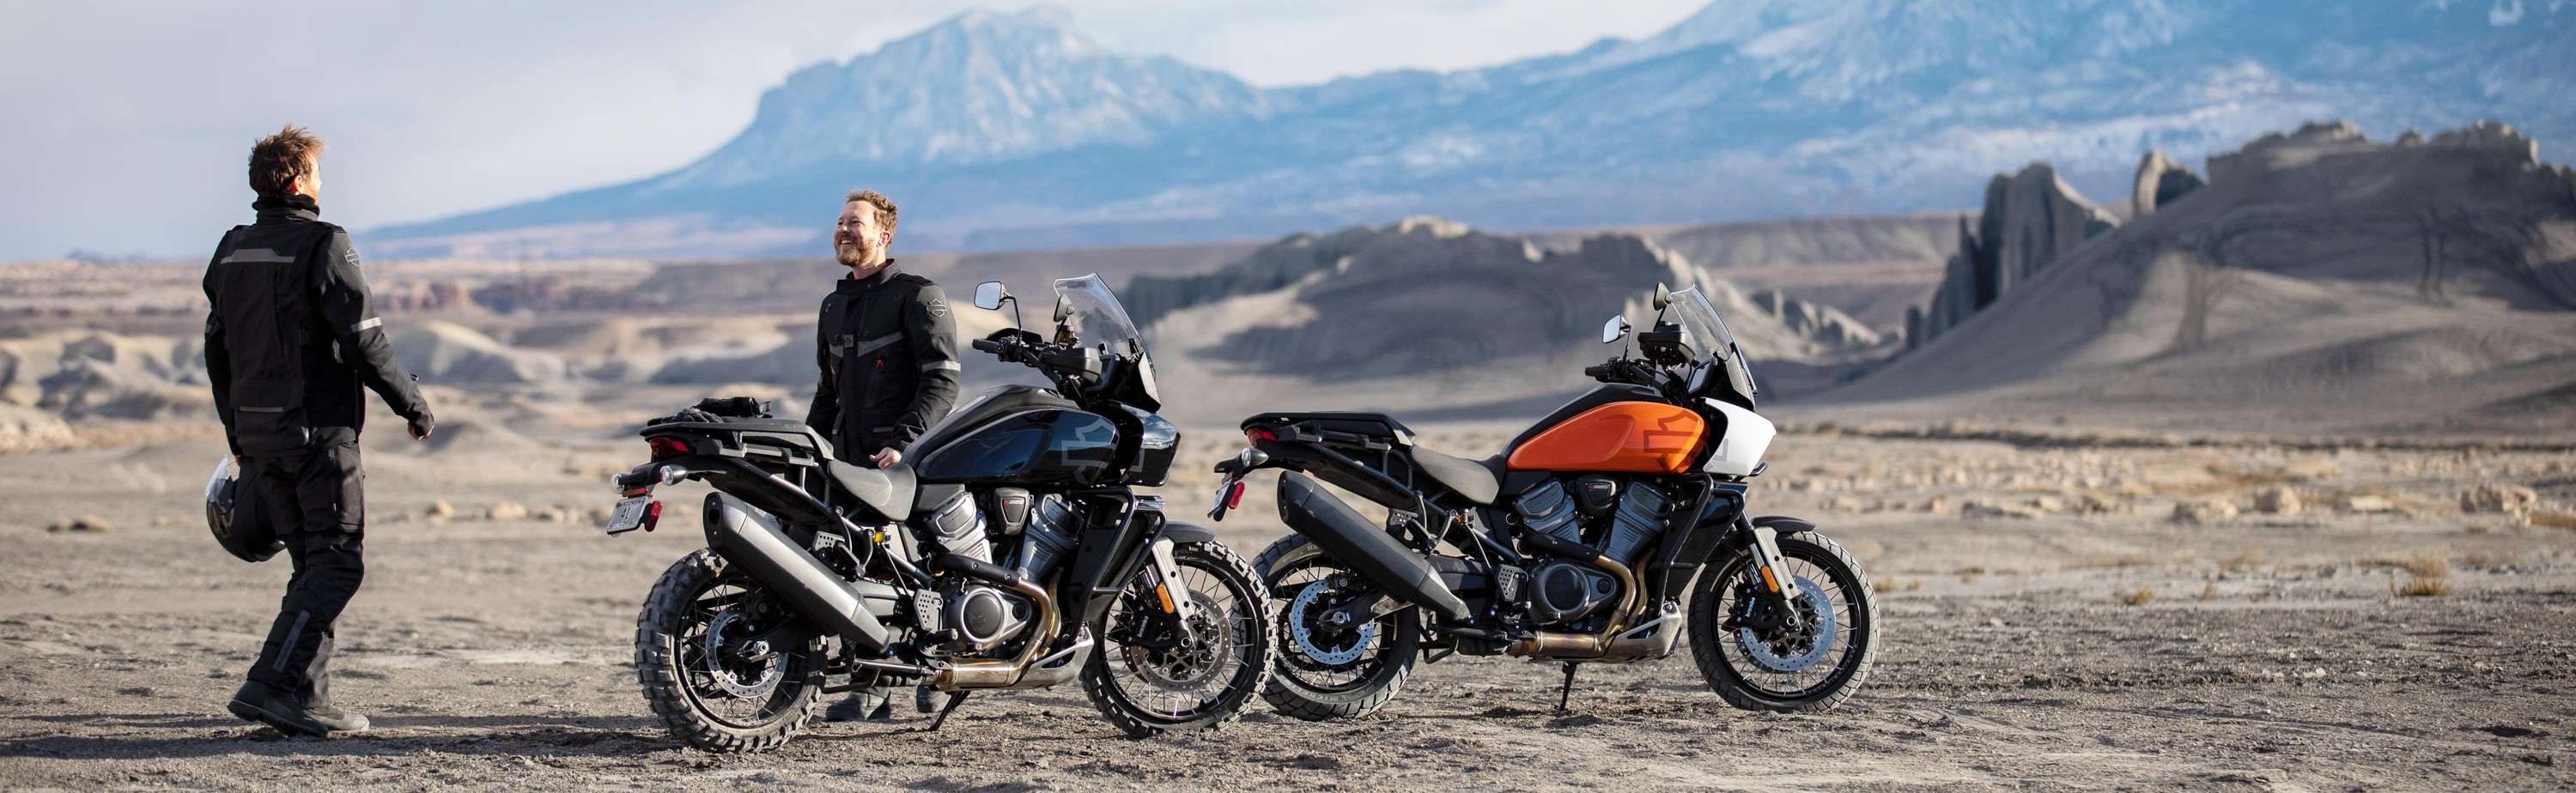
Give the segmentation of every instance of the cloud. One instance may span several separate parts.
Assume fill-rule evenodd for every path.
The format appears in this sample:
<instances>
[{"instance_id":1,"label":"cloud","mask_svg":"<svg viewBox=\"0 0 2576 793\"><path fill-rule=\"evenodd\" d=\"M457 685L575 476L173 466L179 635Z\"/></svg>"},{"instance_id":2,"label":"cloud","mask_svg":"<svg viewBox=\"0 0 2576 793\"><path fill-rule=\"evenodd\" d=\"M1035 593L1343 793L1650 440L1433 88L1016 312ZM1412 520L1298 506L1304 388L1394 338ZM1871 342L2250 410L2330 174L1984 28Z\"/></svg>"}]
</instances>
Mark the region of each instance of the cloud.
<instances>
[{"instance_id":1,"label":"cloud","mask_svg":"<svg viewBox=\"0 0 2576 793\"><path fill-rule=\"evenodd\" d=\"M0 201L0 260L57 256L73 248L193 257L248 214L242 162L250 142L288 122L307 125L333 142L326 160L326 218L356 229L426 219L639 178L678 167L723 143L749 122L760 92L799 66L861 53L977 4L952 0L859 4L806 0L729 4L659 0L541 4L480 0L441 3L349 2L313 6L177 0L0 4L0 179L13 188ZM1322 0L1293 4L1232 0L1095 0L1066 3L1084 30L1115 51L1170 55L1267 85L1302 83L1396 67L1459 68L1572 49L1605 35L1642 36L1691 13L1691 0L1642 0L1602 10L1534 0Z\"/></svg>"}]
</instances>

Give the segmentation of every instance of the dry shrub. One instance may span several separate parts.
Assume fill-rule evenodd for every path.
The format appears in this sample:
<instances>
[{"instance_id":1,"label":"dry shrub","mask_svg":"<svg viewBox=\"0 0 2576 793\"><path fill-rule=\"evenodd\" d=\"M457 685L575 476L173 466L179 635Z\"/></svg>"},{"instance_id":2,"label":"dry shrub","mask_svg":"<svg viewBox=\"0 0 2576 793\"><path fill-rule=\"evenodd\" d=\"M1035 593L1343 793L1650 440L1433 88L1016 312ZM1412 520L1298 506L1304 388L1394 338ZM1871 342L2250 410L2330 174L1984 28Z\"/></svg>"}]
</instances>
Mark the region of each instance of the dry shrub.
<instances>
[{"instance_id":1,"label":"dry shrub","mask_svg":"<svg viewBox=\"0 0 2576 793\"><path fill-rule=\"evenodd\" d=\"M1908 581L1905 587L1905 591L1916 591L1921 589L1924 582L1920 579L1914 579Z\"/></svg>"},{"instance_id":2,"label":"dry shrub","mask_svg":"<svg viewBox=\"0 0 2576 793\"><path fill-rule=\"evenodd\" d=\"M2363 563L2366 567L2391 568L2407 572L2418 578L2446 578L2450 571L2445 549L2424 549L2402 557L2375 557Z\"/></svg>"},{"instance_id":3,"label":"dry shrub","mask_svg":"<svg viewBox=\"0 0 2576 793\"><path fill-rule=\"evenodd\" d=\"M1873 593L1889 593L1897 590L1898 584L1894 578L1882 578L1873 581L1871 587Z\"/></svg>"},{"instance_id":4,"label":"dry shrub","mask_svg":"<svg viewBox=\"0 0 2576 793\"><path fill-rule=\"evenodd\" d=\"M2214 582L2208 582L2196 598L2201 601L2208 601L2217 598L2217 592Z\"/></svg>"},{"instance_id":5,"label":"dry shrub","mask_svg":"<svg viewBox=\"0 0 2576 793\"><path fill-rule=\"evenodd\" d=\"M2446 578L2450 571L2449 563L2441 554L2433 552L2423 552L2403 561L2400 567L2420 579L2439 579Z\"/></svg>"},{"instance_id":6,"label":"dry shrub","mask_svg":"<svg viewBox=\"0 0 2576 793\"><path fill-rule=\"evenodd\" d=\"M2141 606L2151 601L2155 597L2152 588L2142 586L2134 590L2115 590L2113 594L2114 600L2128 606Z\"/></svg>"},{"instance_id":7,"label":"dry shrub","mask_svg":"<svg viewBox=\"0 0 2576 793\"><path fill-rule=\"evenodd\" d=\"M2419 576L2409 581L2402 586L2392 581L2390 585L2393 595L2408 597L2435 597L2447 595L2450 591L2444 578Z\"/></svg>"},{"instance_id":8,"label":"dry shrub","mask_svg":"<svg viewBox=\"0 0 2576 793\"><path fill-rule=\"evenodd\" d=\"M2533 511L2526 516L2530 525L2569 530L2576 530L2576 513L2553 511Z\"/></svg>"}]
</instances>

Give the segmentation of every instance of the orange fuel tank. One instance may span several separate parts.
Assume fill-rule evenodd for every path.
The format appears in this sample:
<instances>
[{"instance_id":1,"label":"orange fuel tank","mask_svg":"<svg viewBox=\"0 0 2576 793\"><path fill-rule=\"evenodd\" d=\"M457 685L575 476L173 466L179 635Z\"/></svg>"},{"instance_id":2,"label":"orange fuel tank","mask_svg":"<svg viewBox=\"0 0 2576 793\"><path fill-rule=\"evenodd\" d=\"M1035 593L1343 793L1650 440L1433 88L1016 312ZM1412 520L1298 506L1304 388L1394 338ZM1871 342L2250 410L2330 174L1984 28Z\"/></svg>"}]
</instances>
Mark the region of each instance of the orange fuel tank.
<instances>
[{"instance_id":1,"label":"orange fuel tank","mask_svg":"<svg viewBox=\"0 0 2576 793\"><path fill-rule=\"evenodd\" d=\"M1613 403L1594 408L1547 429L1515 448L1507 460L1509 470L1636 472L1674 474L1684 472L1701 446L1706 429L1705 421L1688 409L1661 403L1636 401Z\"/></svg>"}]
</instances>

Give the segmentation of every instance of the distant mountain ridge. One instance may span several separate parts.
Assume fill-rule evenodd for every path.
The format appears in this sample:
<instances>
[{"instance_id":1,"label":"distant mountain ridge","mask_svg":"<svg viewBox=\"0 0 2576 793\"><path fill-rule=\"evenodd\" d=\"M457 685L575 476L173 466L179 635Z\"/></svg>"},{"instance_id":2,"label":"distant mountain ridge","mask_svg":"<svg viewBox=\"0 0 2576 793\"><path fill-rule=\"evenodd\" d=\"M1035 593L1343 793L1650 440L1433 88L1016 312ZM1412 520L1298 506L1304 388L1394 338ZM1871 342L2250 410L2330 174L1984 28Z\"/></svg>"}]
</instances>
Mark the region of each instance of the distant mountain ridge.
<instances>
[{"instance_id":1,"label":"distant mountain ridge","mask_svg":"<svg viewBox=\"0 0 2576 793\"><path fill-rule=\"evenodd\" d=\"M768 93L742 135L698 161L659 177L367 235L381 255L767 254L818 250L834 198L854 185L879 188L904 204L904 245L914 249L1078 246L1260 237L1433 213L1485 227L1522 229L1953 209L1991 174L2045 159L2081 192L2118 195L2142 151L2159 148L2189 163L2262 133L2322 118L2347 118L2378 135L2498 117L2548 142L2576 138L2576 4L2205 0L1718 0L1658 35L1474 70L1385 72L1318 85L1267 89L1173 59L1108 53L1080 35L1062 11L970 12L842 63L808 66Z\"/></svg>"}]
</instances>

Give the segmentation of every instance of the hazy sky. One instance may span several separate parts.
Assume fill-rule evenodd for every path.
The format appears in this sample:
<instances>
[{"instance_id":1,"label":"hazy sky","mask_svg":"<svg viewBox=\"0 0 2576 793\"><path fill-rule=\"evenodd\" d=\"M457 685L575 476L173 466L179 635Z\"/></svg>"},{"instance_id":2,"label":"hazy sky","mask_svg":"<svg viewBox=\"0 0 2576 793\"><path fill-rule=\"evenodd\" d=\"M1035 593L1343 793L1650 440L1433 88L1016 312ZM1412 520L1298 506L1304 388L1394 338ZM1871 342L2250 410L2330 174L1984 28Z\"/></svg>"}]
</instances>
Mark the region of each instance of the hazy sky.
<instances>
[{"instance_id":1,"label":"hazy sky","mask_svg":"<svg viewBox=\"0 0 2576 793\"><path fill-rule=\"evenodd\" d=\"M0 260L53 258L77 248L113 255L202 256L226 228L250 217L243 169L249 143L289 121L310 126L332 143L324 171L325 218L355 229L426 219L643 177L681 166L727 140L750 121L759 93L799 66L864 52L971 7L1018 10L1021 2L677 2L348 2L293 4L175 0L0 0ZM1643 37L1688 16L1707 0L1633 0L1579 4L1554 0L1067 0L1082 30L1113 51L1174 56L1264 85L1301 84L1398 67L1462 68L1575 49L1604 36Z\"/></svg>"}]
</instances>

